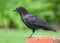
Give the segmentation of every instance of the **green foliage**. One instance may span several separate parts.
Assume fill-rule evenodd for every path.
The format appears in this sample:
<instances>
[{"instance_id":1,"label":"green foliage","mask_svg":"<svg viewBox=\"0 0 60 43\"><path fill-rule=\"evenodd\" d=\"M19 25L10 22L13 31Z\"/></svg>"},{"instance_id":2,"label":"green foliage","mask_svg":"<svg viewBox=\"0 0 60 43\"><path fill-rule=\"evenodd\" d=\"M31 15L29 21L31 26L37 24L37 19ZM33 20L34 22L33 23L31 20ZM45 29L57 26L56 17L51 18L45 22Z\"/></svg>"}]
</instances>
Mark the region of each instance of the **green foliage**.
<instances>
[{"instance_id":1,"label":"green foliage","mask_svg":"<svg viewBox=\"0 0 60 43\"><path fill-rule=\"evenodd\" d=\"M11 26L9 25L13 23L13 25L14 25L19 28L22 29L20 28L24 28L24 25L20 17L20 15L18 15L18 13L12 11L17 7L22 6L26 8L30 13L35 14L45 20L49 22L50 23L51 22L55 22L60 23L60 18L59 20L60 16L60 1L58 0L0 0L0 27L6 27L7 28ZM56 1L56 2L55 3L55 1ZM58 10L55 10L56 9ZM11 22L12 20L12 23Z\"/></svg>"}]
</instances>

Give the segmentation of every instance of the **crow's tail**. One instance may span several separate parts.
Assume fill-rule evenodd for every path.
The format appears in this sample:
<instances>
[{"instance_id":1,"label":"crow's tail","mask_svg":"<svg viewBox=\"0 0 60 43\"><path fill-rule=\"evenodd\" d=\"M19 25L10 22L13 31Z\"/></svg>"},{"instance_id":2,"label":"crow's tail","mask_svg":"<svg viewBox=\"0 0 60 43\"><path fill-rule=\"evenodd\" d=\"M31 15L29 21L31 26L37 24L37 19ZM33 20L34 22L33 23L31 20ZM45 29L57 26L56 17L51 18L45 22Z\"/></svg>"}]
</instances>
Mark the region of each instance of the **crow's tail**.
<instances>
[{"instance_id":1,"label":"crow's tail","mask_svg":"<svg viewBox=\"0 0 60 43\"><path fill-rule=\"evenodd\" d=\"M48 26L47 28L50 30L54 31L55 32L57 31L51 27Z\"/></svg>"},{"instance_id":2,"label":"crow's tail","mask_svg":"<svg viewBox=\"0 0 60 43\"><path fill-rule=\"evenodd\" d=\"M46 26L41 27L45 29L43 30L51 30L55 32L56 32L56 30L49 26L48 26L44 25Z\"/></svg>"}]
</instances>

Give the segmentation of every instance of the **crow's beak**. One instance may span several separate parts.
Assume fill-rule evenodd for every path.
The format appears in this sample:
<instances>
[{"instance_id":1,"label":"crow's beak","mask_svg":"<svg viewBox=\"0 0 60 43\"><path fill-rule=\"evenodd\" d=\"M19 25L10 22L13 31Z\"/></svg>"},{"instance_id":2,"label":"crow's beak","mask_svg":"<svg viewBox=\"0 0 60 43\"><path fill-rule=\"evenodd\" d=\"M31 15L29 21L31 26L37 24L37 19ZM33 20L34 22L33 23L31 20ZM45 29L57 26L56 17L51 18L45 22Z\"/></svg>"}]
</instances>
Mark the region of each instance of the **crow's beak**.
<instances>
[{"instance_id":1,"label":"crow's beak","mask_svg":"<svg viewBox=\"0 0 60 43\"><path fill-rule=\"evenodd\" d=\"M17 10L12 10L15 11Z\"/></svg>"}]
</instances>

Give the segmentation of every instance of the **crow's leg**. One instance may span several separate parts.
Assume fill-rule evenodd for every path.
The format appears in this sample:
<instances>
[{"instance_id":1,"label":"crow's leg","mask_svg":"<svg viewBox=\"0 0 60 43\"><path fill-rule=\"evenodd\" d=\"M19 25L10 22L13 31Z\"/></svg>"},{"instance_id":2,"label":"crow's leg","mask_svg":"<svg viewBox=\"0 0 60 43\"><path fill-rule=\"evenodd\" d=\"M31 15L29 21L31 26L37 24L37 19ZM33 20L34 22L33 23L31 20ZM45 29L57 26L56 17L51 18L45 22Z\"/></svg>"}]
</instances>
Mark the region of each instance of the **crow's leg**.
<instances>
[{"instance_id":1,"label":"crow's leg","mask_svg":"<svg viewBox=\"0 0 60 43\"><path fill-rule=\"evenodd\" d=\"M32 33L29 37L30 39L33 34L34 34L35 30L32 30Z\"/></svg>"}]
</instances>

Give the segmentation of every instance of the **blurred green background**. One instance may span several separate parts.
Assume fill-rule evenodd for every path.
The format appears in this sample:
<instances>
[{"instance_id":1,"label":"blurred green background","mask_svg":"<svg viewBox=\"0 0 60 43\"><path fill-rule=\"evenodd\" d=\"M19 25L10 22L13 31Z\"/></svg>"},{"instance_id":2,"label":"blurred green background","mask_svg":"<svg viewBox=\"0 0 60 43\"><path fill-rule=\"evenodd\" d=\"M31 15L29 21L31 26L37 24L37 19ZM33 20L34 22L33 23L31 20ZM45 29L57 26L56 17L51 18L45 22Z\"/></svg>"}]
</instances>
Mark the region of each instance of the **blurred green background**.
<instances>
[{"instance_id":1,"label":"blurred green background","mask_svg":"<svg viewBox=\"0 0 60 43\"><path fill-rule=\"evenodd\" d=\"M17 12L13 12L13 10L17 7L22 6L28 10L29 12L38 16L44 20L45 20L49 23L51 23L60 24L60 0L0 0L0 27L8 28L11 27L18 27L20 29L24 27L24 25L20 17Z\"/></svg>"},{"instance_id":2,"label":"blurred green background","mask_svg":"<svg viewBox=\"0 0 60 43\"><path fill-rule=\"evenodd\" d=\"M16 7L23 6L25 8L31 13L35 15L36 15L44 20L51 26L54 28L56 28L58 31L60 28L60 0L0 0L0 43L25 43L26 37L30 35L31 34L31 30L26 27L22 21L18 13L17 12L13 12L13 11ZM41 30L38 31L37 29L37 33L36 31L34 35L38 36L42 35L40 36L48 36L46 35L51 36L60 36L60 33L59 32L55 33L51 31L47 31ZM41 33L44 32L44 34ZM11 29L11 30L10 31L10 29ZM27 34L27 32L28 32L28 33ZM25 35L24 36L24 34L25 34Z\"/></svg>"}]
</instances>

